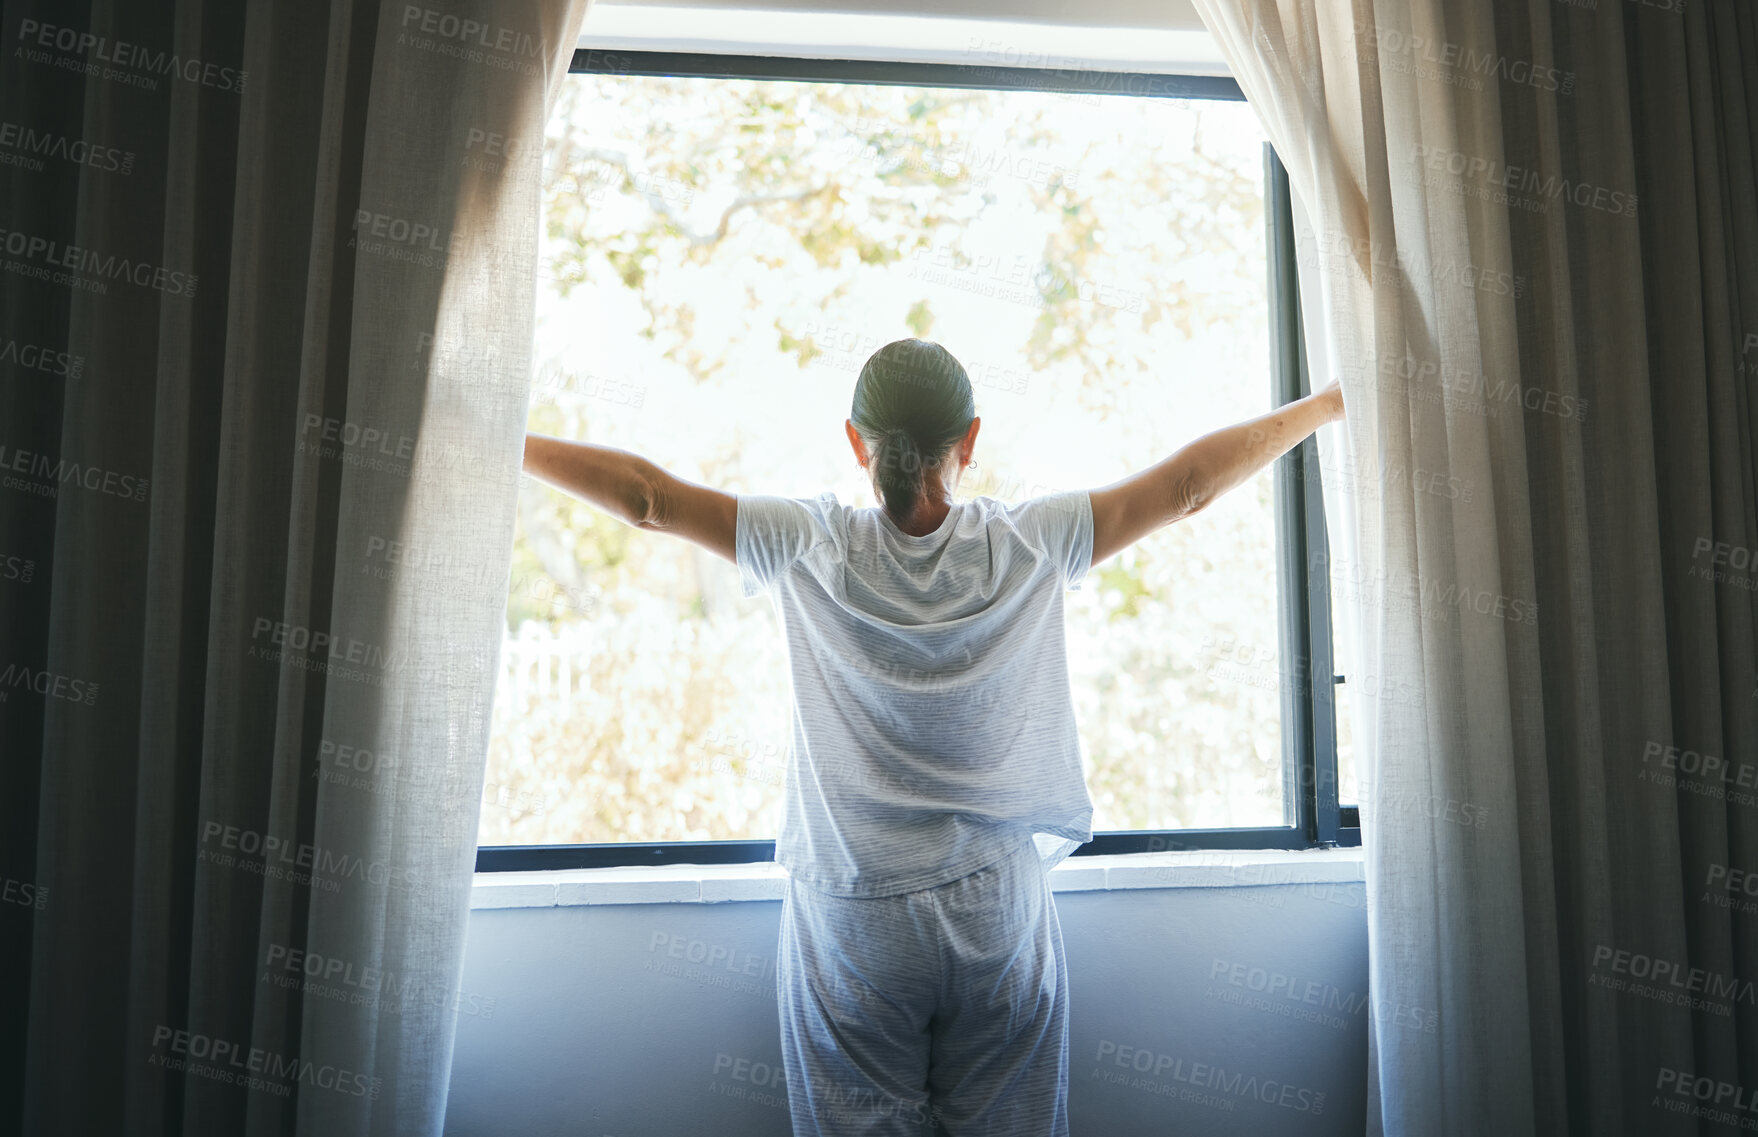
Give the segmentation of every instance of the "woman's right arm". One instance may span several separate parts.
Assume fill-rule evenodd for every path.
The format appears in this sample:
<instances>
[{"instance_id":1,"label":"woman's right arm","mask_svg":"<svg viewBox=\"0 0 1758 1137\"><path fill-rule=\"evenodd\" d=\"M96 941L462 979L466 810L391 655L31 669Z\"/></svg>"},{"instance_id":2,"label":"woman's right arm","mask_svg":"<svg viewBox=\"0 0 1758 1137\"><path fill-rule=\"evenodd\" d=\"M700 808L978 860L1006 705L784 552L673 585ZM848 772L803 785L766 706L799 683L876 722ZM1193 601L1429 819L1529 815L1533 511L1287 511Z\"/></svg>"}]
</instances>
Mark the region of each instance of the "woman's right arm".
<instances>
[{"instance_id":1,"label":"woman's right arm","mask_svg":"<svg viewBox=\"0 0 1758 1137\"><path fill-rule=\"evenodd\" d=\"M1325 389L1253 419L1201 436L1158 464L1104 488L1090 492L1093 517L1093 546L1091 563L1095 565L1157 529L1201 511L1216 498L1240 484L1305 439L1321 426L1344 417L1341 390L1335 382Z\"/></svg>"}]
</instances>

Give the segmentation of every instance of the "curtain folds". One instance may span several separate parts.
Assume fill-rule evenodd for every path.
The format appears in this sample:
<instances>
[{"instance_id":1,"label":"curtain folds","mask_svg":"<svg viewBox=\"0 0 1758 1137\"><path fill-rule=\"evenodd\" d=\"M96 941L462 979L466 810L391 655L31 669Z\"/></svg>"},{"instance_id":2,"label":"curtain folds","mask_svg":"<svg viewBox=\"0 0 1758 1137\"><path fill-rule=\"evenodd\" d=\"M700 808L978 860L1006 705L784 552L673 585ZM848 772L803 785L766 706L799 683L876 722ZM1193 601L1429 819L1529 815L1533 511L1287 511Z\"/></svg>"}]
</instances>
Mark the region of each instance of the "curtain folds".
<instances>
[{"instance_id":1,"label":"curtain folds","mask_svg":"<svg viewBox=\"0 0 1758 1137\"><path fill-rule=\"evenodd\" d=\"M7 6L8 49L0 63L0 236L6 277L0 308L0 804L0 962L13 977L0 1023L0 1117L29 1133L438 1134L443 1121L454 1021L483 1003L458 986L527 404L544 124L588 3L157 3Z\"/></svg>"},{"instance_id":2,"label":"curtain folds","mask_svg":"<svg viewBox=\"0 0 1758 1137\"><path fill-rule=\"evenodd\" d=\"M1314 382L1340 377L1349 417L1335 444L1354 488L1333 534L1332 588L1362 647L1361 672L1420 684L1420 700L1354 695L1368 877L1371 993L1369 1132L1408 1135L1691 1133L1728 1121L1758 1123L1758 902L1743 884L1758 867L1758 408L1758 206L1752 148L1758 124L1758 11L1730 0L1616 2L1195 0L1284 161L1306 218L1299 261ZM1327 499L1339 502L1347 487L1327 469Z\"/></svg>"}]
</instances>

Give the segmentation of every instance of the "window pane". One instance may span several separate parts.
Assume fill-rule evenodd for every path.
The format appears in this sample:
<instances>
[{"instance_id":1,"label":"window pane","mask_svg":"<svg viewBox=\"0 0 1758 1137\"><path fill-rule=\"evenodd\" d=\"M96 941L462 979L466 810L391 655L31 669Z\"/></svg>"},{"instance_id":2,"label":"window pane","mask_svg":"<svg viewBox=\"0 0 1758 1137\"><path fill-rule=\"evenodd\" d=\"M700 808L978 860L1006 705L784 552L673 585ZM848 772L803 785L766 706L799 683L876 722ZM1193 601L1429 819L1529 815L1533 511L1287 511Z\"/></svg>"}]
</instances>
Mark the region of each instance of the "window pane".
<instances>
[{"instance_id":1,"label":"window pane","mask_svg":"<svg viewBox=\"0 0 1758 1137\"><path fill-rule=\"evenodd\" d=\"M873 506L841 428L861 362L883 343L913 335L940 341L967 365L984 426L959 494L1016 501L1057 489L1098 487L1154 463L1194 437L1270 406L1261 130L1245 103L736 80L572 76L548 139L533 430L633 449L685 477L736 492L817 495ZM735 567L670 537L635 532L532 481L523 487L481 843L765 839L778 831L789 738L789 693L780 632L769 598L741 599ZM1283 819L1271 479L1268 471L1202 513L1101 564L1067 602L1071 676L1099 829L1276 825Z\"/></svg>"}]
</instances>

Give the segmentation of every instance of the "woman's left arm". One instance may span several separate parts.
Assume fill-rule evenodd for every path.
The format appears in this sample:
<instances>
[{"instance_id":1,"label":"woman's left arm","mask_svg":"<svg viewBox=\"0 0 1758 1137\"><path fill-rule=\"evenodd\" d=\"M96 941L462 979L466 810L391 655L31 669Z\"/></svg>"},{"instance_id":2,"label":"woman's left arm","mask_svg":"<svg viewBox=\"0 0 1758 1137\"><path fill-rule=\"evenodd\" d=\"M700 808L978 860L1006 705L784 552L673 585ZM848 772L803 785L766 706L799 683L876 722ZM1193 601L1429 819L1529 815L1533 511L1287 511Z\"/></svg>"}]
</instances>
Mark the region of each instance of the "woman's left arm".
<instances>
[{"instance_id":1,"label":"woman's left arm","mask_svg":"<svg viewBox=\"0 0 1758 1137\"><path fill-rule=\"evenodd\" d=\"M523 470L544 482L587 501L629 525L646 530L674 533L734 563L738 496L680 479L640 456L621 449L527 433L523 462Z\"/></svg>"}]
</instances>

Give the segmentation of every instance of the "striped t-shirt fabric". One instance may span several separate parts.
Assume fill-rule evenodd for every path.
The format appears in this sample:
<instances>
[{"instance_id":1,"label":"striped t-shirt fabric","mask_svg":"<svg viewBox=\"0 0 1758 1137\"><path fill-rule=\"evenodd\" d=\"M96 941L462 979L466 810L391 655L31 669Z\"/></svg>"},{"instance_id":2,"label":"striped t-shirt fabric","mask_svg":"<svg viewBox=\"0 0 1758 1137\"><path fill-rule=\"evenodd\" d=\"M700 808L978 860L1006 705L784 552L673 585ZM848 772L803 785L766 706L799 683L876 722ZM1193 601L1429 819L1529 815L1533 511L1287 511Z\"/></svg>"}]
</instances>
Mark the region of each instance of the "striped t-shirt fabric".
<instances>
[{"instance_id":1,"label":"striped t-shirt fabric","mask_svg":"<svg viewBox=\"0 0 1758 1137\"><path fill-rule=\"evenodd\" d=\"M771 592L784 633L793 692L792 743L776 857L792 877L833 896L878 897L930 888L987 867L1030 839L1048 870L1091 837L1092 804L1084 776L1067 663L1063 598L1090 570L1093 530L1090 496L1073 490L1010 504L982 496L953 504L941 526L925 536L908 535L881 509L848 507L829 492L814 498L738 495L735 554L744 597Z\"/></svg>"}]
</instances>

